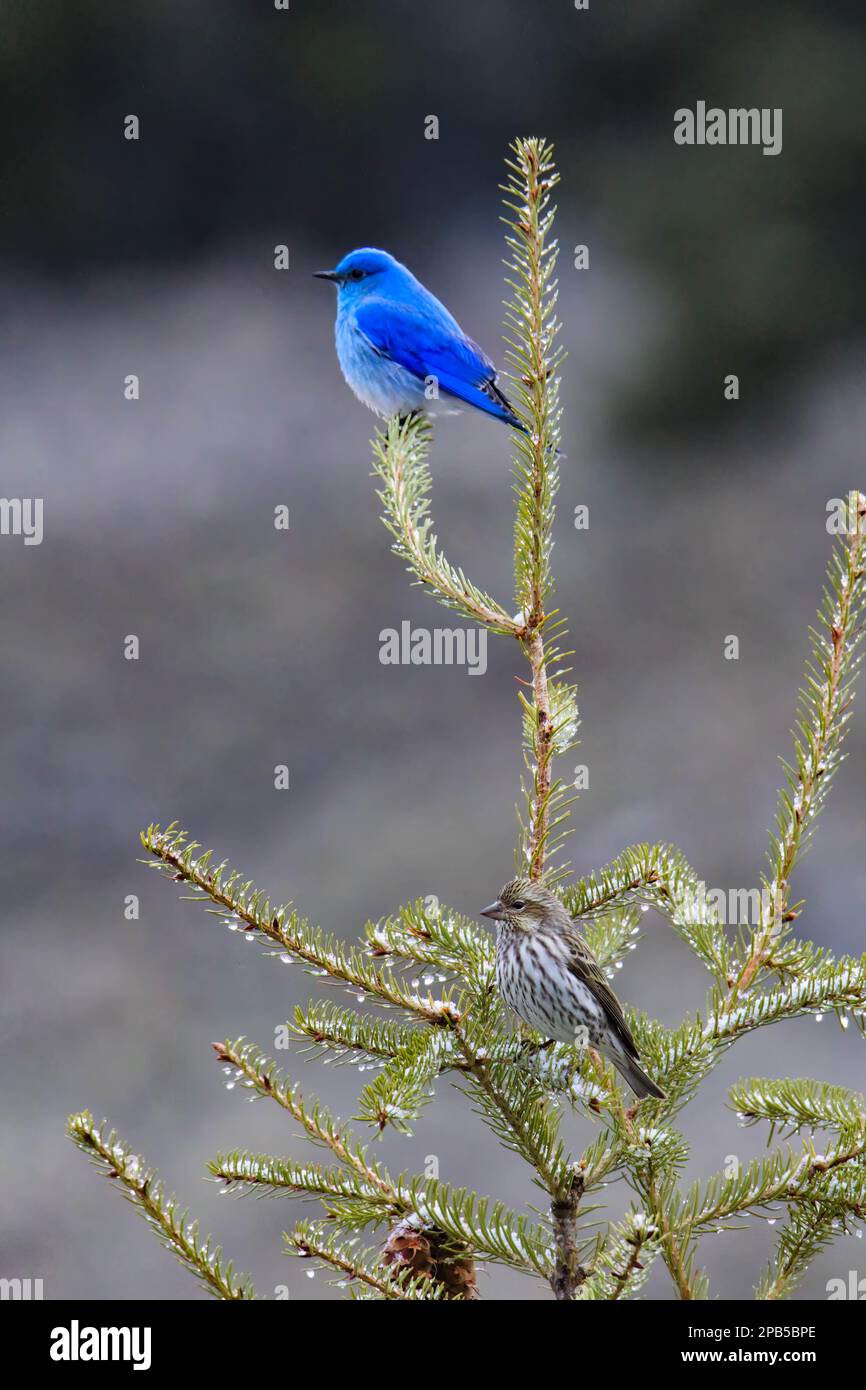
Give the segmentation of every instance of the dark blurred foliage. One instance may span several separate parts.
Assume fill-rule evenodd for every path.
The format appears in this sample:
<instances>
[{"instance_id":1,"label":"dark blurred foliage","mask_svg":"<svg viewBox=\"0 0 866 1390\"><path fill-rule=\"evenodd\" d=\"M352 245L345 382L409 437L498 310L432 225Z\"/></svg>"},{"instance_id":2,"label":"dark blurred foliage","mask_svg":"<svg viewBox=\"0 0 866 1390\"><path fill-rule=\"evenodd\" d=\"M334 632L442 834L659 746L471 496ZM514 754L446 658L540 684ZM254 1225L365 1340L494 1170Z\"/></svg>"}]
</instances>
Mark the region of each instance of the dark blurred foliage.
<instances>
[{"instance_id":1,"label":"dark blurred foliage","mask_svg":"<svg viewBox=\"0 0 866 1390\"><path fill-rule=\"evenodd\" d=\"M87 275L98 264L192 258L234 236L273 226L290 242L321 237L337 254L358 243L385 243L404 254L438 233L453 210L490 212L494 193L488 173L515 132L540 131L555 140L566 181L564 238L590 242L594 266L625 255L656 280L673 313L669 331L621 407L623 420L677 432L712 414L728 421L718 383L727 371L751 379L745 412L793 386L822 351L861 332L866 315L866 279L863 268L866 30L862 4L775 0L643 0L640 5L599 3L578 14L568 0L442 0L431 6L398 0L293 0L290 12L276 11L269 0L158 0L130 5L119 0L71 0L44 6L4 0L0 111L5 136L0 171L7 202L1 245L7 255L58 276ZM784 153L769 159L756 149L685 149L673 143L673 111L700 99L711 105L781 107L784 112ZM121 131L128 112L141 116L142 138L131 150ZM439 142L422 141L423 117L434 112L441 121Z\"/></svg>"}]
</instances>

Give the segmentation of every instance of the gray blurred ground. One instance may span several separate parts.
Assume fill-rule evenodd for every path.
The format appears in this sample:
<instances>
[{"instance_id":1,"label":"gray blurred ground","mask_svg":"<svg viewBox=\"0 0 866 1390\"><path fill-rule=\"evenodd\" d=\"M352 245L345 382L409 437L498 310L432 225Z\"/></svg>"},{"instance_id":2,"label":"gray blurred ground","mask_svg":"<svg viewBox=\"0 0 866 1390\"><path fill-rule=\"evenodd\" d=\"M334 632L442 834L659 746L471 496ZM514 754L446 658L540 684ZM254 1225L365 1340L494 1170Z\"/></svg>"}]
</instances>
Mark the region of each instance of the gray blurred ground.
<instances>
[{"instance_id":1,"label":"gray blurred ground","mask_svg":"<svg viewBox=\"0 0 866 1390\"><path fill-rule=\"evenodd\" d=\"M353 939L364 921L426 892L472 914L510 871L518 765L514 651L494 643L483 679L452 668L384 668L377 660L381 627L449 621L407 583L379 521L368 466L369 418L340 385L330 343L331 299L304 272L317 256L305 248L294 271L266 295L239 255L183 277L155 276L59 296L29 282L7 287L2 419L6 491L46 497L43 546L3 543L4 742L6 1069L0 1210L5 1267L43 1277L48 1295L186 1297L194 1288L63 1139L64 1114L84 1104L105 1115L164 1172L265 1289L287 1280L298 1298L318 1293L278 1249L290 1212L278 1203L227 1202L201 1180L204 1161L220 1146L304 1151L284 1117L225 1093L208 1041L243 1032L270 1048L275 1027L317 987L298 971L264 959L136 863L138 828L175 817L278 897L290 896L314 918ZM678 842L712 888L755 883L805 647L828 550L824 505L856 479L865 411L854 357L806 385L783 430L688 450L625 454L606 447L599 419L628 318L612 323L603 278L564 276L566 454L555 553L561 604L571 614L590 788L576 809L572 861L583 872L639 838ZM508 593L510 530L507 432L464 414L438 425L432 459L436 523L450 555L496 593ZM758 1148L725 1108L725 1085L741 1074L802 1074L862 1085L862 1040L812 1020L777 1027L737 1046L685 1115L697 1173ZM834 950L862 950L864 725L855 719L849 757L797 886L811 904L803 927ZM396 1166L439 1154L442 1176L522 1203L534 1198L517 1161L484 1142L462 1099L446 1089L414 1139L384 1145ZM617 979L622 995L670 1023L703 1001L703 974L659 920ZM496 265L448 275L453 251L444 244L428 272L486 344L496 343ZM715 1294L737 1297L757 1274L768 1243L763 1231L718 1238L710 1250ZM346 1112L361 1078L291 1058L290 1069ZM820 1297L826 1278L855 1259L860 1247L825 1254L802 1291ZM124 403L117 382L133 366L142 378L142 400ZM531 1288L497 1274L487 1293L515 1297ZM570 517L578 501L590 505L590 531L574 532ZM291 506L291 532L273 530L276 503ZM289 764L291 791L274 792L272 768ZM740 635L741 661L722 659L725 634ZM140 635L141 660L123 660L125 634ZM141 896L140 922L123 920L126 894ZM575 1144L589 1139L587 1123L572 1123Z\"/></svg>"},{"instance_id":2,"label":"gray blurred ground","mask_svg":"<svg viewBox=\"0 0 866 1390\"><path fill-rule=\"evenodd\" d=\"M303 1155L305 1148L282 1113L225 1091L209 1040L244 1033L271 1051L274 1029L320 986L297 970L265 959L139 865L138 831L151 820L178 820L271 893L348 938L413 896L431 893L471 915L511 871L519 769L516 652L492 642L483 679L453 668L382 667L378 659L381 628L453 621L410 585L381 525L369 468L371 419L341 383L332 347L332 291L308 277L356 240L378 240L405 258L497 357L502 290L495 185L505 140L535 123L525 93L520 110L491 115L472 171L434 155L387 220L377 178L370 216L289 215L226 229L192 254L83 257L68 274L10 253L0 274L0 453L3 495L45 497L44 544L0 541L3 870L4 1091L0 1154L0 1274L44 1278L46 1296L192 1298L196 1287L62 1136L65 1114L84 1105L107 1117L165 1176L265 1293L286 1282L294 1299L335 1294L280 1254L280 1233L302 1209L294 1203L227 1200L201 1178L214 1151L242 1147ZM677 842L711 888L756 884L827 554L826 501L864 483L862 272L829 281L830 250L801 207L763 209L731 171L780 164L750 151L726 152L724 186L690 153L686 178L651 160L653 121L611 133L600 88L564 127L562 244L591 243L591 271L562 267L564 458L555 551L559 603L570 616L590 786L575 810L571 862L583 873L639 839ZM507 431L465 413L437 422L432 459L436 527L450 558L503 598L511 587L511 504ZM694 1176L760 1151L762 1132L738 1129L725 1090L739 1075L807 1075L863 1088L863 1040L809 1018L738 1043L684 1114ZM866 722L856 713L845 765L795 888L809 903L802 930L838 952L864 950ZM464 1099L445 1086L412 1140L386 1140L382 1154L396 1170L437 1154L442 1176L523 1206L538 1199L518 1161L484 1139ZM680 941L650 916L644 941L616 979L621 996L669 1023L702 1006L707 981ZM631 212L662 237L678 229L703 208L716 240L689 243L688 268L703 267L702 296L625 244ZM748 1296L772 1247L772 1229L756 1226L706 1242L714 1295ZM290 1071L344 1115L366 1077L281 1054ZM814 256L738 257L736 235L751 211L758 231L803 235ZM827 1279L863 1269L862 1245L847 1238L818 1258L799 1295L823 1298ZM677 36L633 20L627 55L663 69ZM829 209L844 227L855 203L828 202L809 180L815 157L790 152L811 212ZM483 1285L486 1297L545 1296L535 1285L498 1272ZM244 109L252 143L275 119L269 107L235 108L229 91L219 110ZM742 401L720 407L722 371L742 371ZM269 263L290 226L293 270L280 276ZM211 44L234 37L226 5L214 7ZM806 49L801 18L788 29L790 66ZM342 149L352 132L327 130L313 153ZM634 402L672 400L642 429ZM574 1118L565 1127L576 1147L591 1139L591 1125ZM570 520L577 503L590 506L590 530L577 533ZM141 401L123 401L122 378L140 375ZM272 789L276 763L291 767L291 791ZM274 531L273 507L291 507L291 532ZM307 202L332 197L328 164ZM141 920L124 921L124 897L140 894ZM729 633L740 636L740 661L722 659ZM122 658L128 633L142 642L139 662ZM649 1293L669 1298L669 1282L656 1270ZM167 60L166 92L187 90ZM51 239L34 210L32 237Z\"/></svg>"}]
</instances>

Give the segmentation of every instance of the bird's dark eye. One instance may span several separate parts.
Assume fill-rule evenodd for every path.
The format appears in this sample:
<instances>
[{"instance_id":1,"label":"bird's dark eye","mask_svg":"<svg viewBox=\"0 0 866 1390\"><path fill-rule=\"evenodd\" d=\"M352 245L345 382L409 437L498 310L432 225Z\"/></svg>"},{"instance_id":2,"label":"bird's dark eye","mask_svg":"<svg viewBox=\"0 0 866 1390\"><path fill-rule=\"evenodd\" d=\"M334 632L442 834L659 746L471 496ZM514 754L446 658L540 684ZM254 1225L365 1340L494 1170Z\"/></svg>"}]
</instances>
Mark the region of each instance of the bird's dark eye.
<instances>
[{"instance_id":1,"label":"bird's dark eye","mask_svg":"<svg viewBox=\"0 0 866 1390\"><path fill-rule=\"evenodd\" d=\"M520 911L524 909L525 905L526 904L522 901L519 900L512 903L512 908L517 911Z\"/></svg>"},{"instance_id":2,"label":"bird's dark eye","mask_svg":"<svg viewBox=\"0 0 866 1390\"><path fill-rule=\"evenodd\" d=\"M362 269L356 267L350 271L348 278L354 281L357 281L364 278L366 272Z\"/></svg>"}]
</instances>

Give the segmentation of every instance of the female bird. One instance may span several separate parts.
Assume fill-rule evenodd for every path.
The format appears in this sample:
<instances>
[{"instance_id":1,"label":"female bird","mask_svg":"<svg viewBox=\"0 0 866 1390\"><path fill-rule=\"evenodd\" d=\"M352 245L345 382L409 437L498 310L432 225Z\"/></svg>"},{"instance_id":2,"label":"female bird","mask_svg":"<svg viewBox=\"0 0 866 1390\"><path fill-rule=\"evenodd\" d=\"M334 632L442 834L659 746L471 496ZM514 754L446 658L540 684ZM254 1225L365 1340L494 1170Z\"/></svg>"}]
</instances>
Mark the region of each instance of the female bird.
<instances>
[{"instance_id":1,"label":"female bird","mask_svg":"<svg viewBox=\"0 0 866 1390\"><path fill-rule=\"evenodd\" d=\"M343 374L354 394L379 416L405 415L428 408L440 395L472 406L515 427L522 428L507 398L496 385L496 370L492 362L464 332L448 310L395 257L377 248L362 248L348 253L333 270L315 272L316 277L333 281L337 287L336 349Z\"/></svg>"},{"instance_id":2,"label":"female bird","mask_svg":"<svg viewBox=\"0 0 866 1390\"><path fill-rule=\"evenodd\" d=\"M509 1006L532 1027L553 1040L591 1046L611 1061L638 1097L664 1098L664 1093L640 1067L638 1051L620 1005L581 934L579 926L555 895L532 880L518 878L505 885L498 898L480 914L497 922L496 972L498 988Z\"/></svg>"}]
</instances>

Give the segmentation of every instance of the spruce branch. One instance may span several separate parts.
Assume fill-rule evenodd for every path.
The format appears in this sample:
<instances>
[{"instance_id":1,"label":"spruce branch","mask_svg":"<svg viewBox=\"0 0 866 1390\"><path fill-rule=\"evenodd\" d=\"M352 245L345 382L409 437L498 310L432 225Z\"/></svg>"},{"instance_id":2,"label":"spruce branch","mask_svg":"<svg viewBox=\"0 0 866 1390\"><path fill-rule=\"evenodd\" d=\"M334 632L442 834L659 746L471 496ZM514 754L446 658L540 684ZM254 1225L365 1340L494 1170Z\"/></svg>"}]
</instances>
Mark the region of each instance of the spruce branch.
<instances>
[{"instance_id":1,"label":"spruce branch","mask_svg":"<svg viewBox=\"0 0 866 1390\"><path fill-rule=\"evenodd\" d=\"M782 761L787 784L779 793L775 835L771 833L770 875L762 878L769 902L750 941L749 950L730 992L734 999L744 992L767 963L773 943L800 911L803 904L790 905L790 878L799 859L807 849L835 772L843 758L841 748L849 722L866 612L866 497L854 490L847 499L847 530L835 547L828 566L823 602L817 616L818 627L810 629L811 659L807 662L794 733L794 764Z\"/></svg>"},{"instance_id":2,"label":"spruce branch","mask_svg":"<svg viewBox=\"0 0 866 1390\"><path fill-rule=\"evenodd\" d=\"M227 1300L251 1300L256 1296L248 1276L235 1274L233 1264L223 1262L221 1247L213 1245L210 1235L201 1240L198 1221L190 1218L188 1211L179 1209L177 1199L167 1193L155 1170L148 1167L113 1130L106 1131L105 1123L97 1125L88 1110L70 1116L66 1126L68 1135L106 1177L115 1180L123 1194L143 1216L162 1242L214 1297Z\"/></svg>"},{"instance_id":3,"label":"spruce branch","mask_svg":"<svg viewBox=\"0 0 866 1390\"><path fill-rule=\"evenodd\" d=\"M817 1253L830 1242L834 1234L834 1221L822 1206L817 1204L806 1209L797 1208L790 1210L788 1220L781 1229L777 1245L776 1262L771 1264L756 1290L756 1299L764 1301L777 1301L791 1294Z\"/></svg>"},{"instance_id":4,"label":"spruce branch","mask_svg":"<svg viewBox=\"0 0 866 1390\"><path fill-rule=\"evenodd\" d=\"M405 906L394 916L366 925L365 934L370 954L378 959L393 955L430 969L423 974L423 984L433 985L432 971L462 978L475 994L483 995L492 987L495 969L495 946L489 935L479 929L476 923L436 900L428 907L427 900L419 899Z\"/></svg>"},{"instance_id":5,"label":"spruce branch","mask_svg":"<svg viewBox=\"0 0 866 1390\"><path fill-rule=\"evenodd\" d=\"M610 1228L597 1248L592 1261L592 1268L578 1296L582 1301L617 1301L634 1297L646 1282L652 1265L659 1252L658 1232L647 1219L643 1212L632 1210L622 1222Z\"/></svg>"},{"instance_id":6,"label":"spruce branch","mask_svg":"<svg viewBox=\"0 0 866 1390\"><path fill-rule=\"evenodd\" d=\"M770 1121L771 1136L776 1127L789 1134L805 1128L812 1129L844 1130L859 1126L866 1133L866 1106L862 1097L841 1086L805 1079L750 1079L739 1082L730 1089L731 1106L744 1124L753 1125L762 1120Z\"/></svg>"},{"instance_id":7,"label":"spruce branch","mask_svg":"<svg viewBox=\"0 0 866 1390\"><path fill-rule=\"evenodd\" d=\"M344 1209L350 1204L364 1210L365 1221L371 1219L382 1220L403 1209L395 1196L363 1181L357 1173L339 1167L299 1162L289 1159L237 1150L226 1154L218 1153L207 1165L208 1171L227 1187L239 1193L253 1190L273 1194L286 1193L320 1198L328 1211L340 1203Z\"/></svg>"},{"instance_id":8,"label":"spruce branch","mask_svg":"<svg viewBox=\"0 0 866 1390\"><path fill-rule=\"evenodd\" d=\"M466 1082L480 1114L505 1145L521 1156L535 1171L537 1182L556 1200L566 1197L572 1190L572 1167L559 1136L559 1123L542 1086L529 1072L505 1063L490 1061L481 1040L486 1031L482 1020L467 1020L455 1028L456 1043L467 1063Z\"/></svg>"},{"instance_id":9,"label":"spruce branch","mask_svg":"<svg viewBox=\"0 0 866 1390\"><path fill-rule=\"evenodd\" d=\"M761 992L753 990L736 1002L718 988L711 990L705 1006L705 1018L686 1019L672 1030L630 1011L629 1018L642 1055L652 1063L652 1070L666 1090L666 1100L660 1104L660 1113L670 1117L685 1104L725 1052L737 1039L762 1027L809 1014L820 1017L823 1013L862 1010L866 999L866 957L833 959L828 953L820 953L814 969L773 990Z\"/></svg>"},{"instance_id":10,"label":"spruce branch","mask_svg":"<svg viewBox=\"0 0 866 1390\"><path fill-rule=\"evenodd\" d=\"M336 1005L332 1001L314 1000L303 1006L296 1006L294 1018L288 1025L291 1031L309 1043L306 1052L327 1056L336 1064L366 1062L393 1058L409 1044L413 1036L412 1026L361 1014L352 1009Z\"/></svg>"},{"instance_id":11,"label":"spruce branch","mask_svg":"<svg viewBox=\"0 0 866 1390\"><path fill-rule=\"evenodd\" d=\"M548 1242L542 1231L499 1204L463 1189L452 1189L432 1179L402 1177L394 1180L347 1128L318 1103L305 1104L297 1087L289 1084L278 1069L257 1047L241 1040L213 1045L220 1061L231 1065L234 1075L243 1077L262 1096L271 1098L299 1122L313 1142L329 1149L349 1173L239 1151L216 1159L209 1169L216 1178L242 1186L315 1193L328 1198L329 1209L334 1210L337 1199L346 1199L343 1214L381 1219L383 1212L402 1217L416 1211L487 1258L546 1275L549 1261Z\"/></svg>"},{"instance_id":12,"label":"spruce branch","mask_svg":"<svg viewBox=\"0 0 866 1390\"><path fill-rule=\"evenodd\" d=\"M479 1255L545 1273L558 1298L574 1298L587 1276L578 1256L577 1220L583 1194L613 1173L625 1172L638 1194L680 1298L705 1296L706 1278L694 1270L695 1238L701 1231L777 1202L818 1212L812 1228L801 1215L791 1219L792 1258L777 1265L777 1286L790 1283L813 1247L802 1233L815 1227L815 1242L838 1220L858 1215L866 1196L861 1112L842 1090L803 1083L741 1083L743 1114L795 1127L828 1126L834 1119L839 1141L827 1155L771 1159L770 1165L747 1173L740 1186L710 1186L702 1198L681 1199L675 1179L686 1150L674 1130L636 1131L604 1072L596 1076L563 1045L526 1052L502 1033L502 1009L492 991L493 957L490 939L466 919L421 901L366 929L366 952L349 951L285 907L272 914L270 901L223 864L210 871L210 857L173 825L165 834L152 826L144 839L163 868L208 900L219 915L376 1002L400 1007L414 1023L383 1023L337 1007L298 1015L299 1035L387 1065L361 1093L360 1119L406 1129L441 1072L455 1072L500 1140L523 1157L549 1195L552 1246L536 1236L529 1256L514 1215L495 1209L495 1236L476 1227L485 1202L465 1193L431 1199L431 1184L391 1180L318 1105L310 1110L265 1059L225 1043L220 1054L259 1094L272 1095L346 1166L339 1170L290 1163L279 1169L264 1156L239 1154L218 1160L212 1172L237 1186L268 1187L317 1195L332 1219L349 1229L424 1211L454 1238L472 1239ZM684 1104L727 1046L753 1029L807 1012L849 1011L862 1020L866 1002L866 959L837 958L805 941L775 940L768 960L781 978L776 989L731 988L730 946L695 874L674 847L638 845L567 890L563 900L580 919L603 964L614 966L635 942L641 908L657 908L717 978L704 1016L670 1031L632 1014L638 1044L667 1085L667 1099L658 1106L660 1126ZM575 1095L575 1076L590 1105L605 1117L611 1133L575 1166L564 1150L549 1091ZM424 984L459 976L467 998L424 998L415 979L410 992L384 960L398 960L425 972ZM626 1282L610 1284L610 1297L620 1297L638 1267L626 1264Z\"/></svg>"},{"instance_id":13,"label":"spruce branch","mask_svg":"<svg viewBox=\"0 0 866 1390\"><path fill-rule=\"evenodd\" d=\"M641 909L635 905L616 909L597 920L591 920L583 924L583 932L589 947L598 964L610 974L622 965L627 953L636 949L640 939Z\"/></svg>"},{"instance_id":14,"label":"spruce branch","mask_svg":"<svg viewBox=\"0 0 866 1390\"><path fill-rule=\"evenodd\" d=\"M297 1036L311 1043L305 1052L325 1055L337 1065L344 1063L358 1064L359 1058L373 1065L398 1058L426 1035L415 1026L399 1024L373 1016L365 1016L327 1001L318 1000L296 1008L294 1020L288 1026ZM539 1075L541 1070L552 1089L570 1090L574 1071L573 1057L563 1048L545 1050L543 1057L526 1055L522 1046L509 1036L492 1042L486 1054L487 1059L520 1063ZM438 1031L434 1036L438 1075L454 1070L466 1070L469 1065L449 1040L451 1035Z\"/></svg>"},{"instance_id":15,"label":"spruce branch","mask_svg":"<svg viewBox=\"0 0 866 1390\"><path fill-rule=\"evenodd\" d=\"M424 1301L456 1298L443 1283L426 1275L414 1275L408 1270L390 1270L377 1252L356 1249L356 1239L343 1240L320 1224L302 1222L297 1224L291 1233L284 1236L287 1252L300 1258L312 1260L336 1273L341 1287L352 1281L358 1281L377 1293L385 1300L408 1301Z\"/></svg>"},{"instance_id":16,"label":"spruce branch","mask_svg":"<svg viewBox=\"0 0 866 1390\"><path fill-rule=\"evenodd\" d=\"M233 1042L229 1040L213 1044L218 1061L233 1068L237 1079L243 1078L246 1084L261 1096L271 1098L300 1124L312 1141L329 1149L341 1163L355 1172L367 1186L390 1197L394 1191L392 1182L383 1168L368 1157L365 1149L349 1130L316 1101L310 1107L302 1099L299 1087L291 1084L273 1062L257 1047L241 1038Z\"/></svg>"},{"instance_id":17,"label":"spruce branch","mask_svg":"<svg viewBox=\"0 0 866 1390\"><path fill-rule=\"evenodd\" d=\"M555 644L562 632L562 621L545 607L552 585L550 562L555 498L558 486L559 384L557 373L564 356L556 341L559 330L555 273L557 245L551 233L555 211L549 197L558 180L549 143L529 137L513 142L504 186L510 295L506 308L506 350L515 385L515 410L521 425L515 433L514 487L516 498L514 545L517 617L511 618L504 608L448 562L438 545L430 514L429 423L421 414L392 420L374 438L374 471L383 484L378 493L394 547L418 582L430 589L440 602L490 630L518 639L530 666L529 696L520 695L524 712L527 816L523 828L523 863L533 878L541 878L547 857L561 842L568 798L562 785L552 779L552 759L574 746L578 722L575 688L565 681L564 655Z\"/></svg>"},{"instance_id":18,"label":"spruce branch","mask_svg":"<svg viewBox=\"0 0 866 1390\"><path fill-rule=\"evenodd\" d=\"M512 1067L487 1061L477 1051L468 1028L458 1026L455 1030L457 1041L469 1065L469 1083L478 1111L505 1146L520 1154L535 1171L536 1179L549 1195L555 1250L554 1266L549 1278L555 1299L570 1302L586 1276L580 1261L577 1231L578 1211L584 1188L584 1175L566 1155L559 1133L558 1120L552 1111L544 1090L534 1078Z\"/></svg>"},{"instance_id":19,"label":"spruce branch","mask_svg":"<svg viewBox=\"0 0 866 1390\"><path fill-rule=\"evenodd\" d=\"M433 1024L446 1023L456 1011L451 999L410 994L390 970L376 968L365 955L312 926L288 904L272 909L269 898L236 870L229 870L226 860L211 869L212 852L197 853L202 848L173 822L164 830L154 824L141 834L142 845L154 856L154 861L141 861L162 870L191 889L193 902L208 900L212 906L206 909L223 920L231 929L254 934L264 944L278 947L269 953L283 959L294 959L314 968L314 972L334 982L347 984L371 999L399 1009Z\"/></svg>"},{"instance_id":20,"label":"spruce branch","mask_svg":"<svg viewBox=\"0 0 866 1390\"><path fill-rule=\"evenodd\" d=\"M704 1030L707 1037L715 1041L725 1042L755 1028L808 1013L819 1015L832 1011L862 1010L866 1004L866 954L858 959L845 956L836 961L826 953L811 971L805 971L783 986L760 993L753 991L739 999L713 994L711 1003L712 1015Z\"/></svg>"},{"instance_id":21,"label":"spruce branch","mask_svg":"<svg viewBox=\"0 0 866 1390\"><path fill-rule=\"evenodd\" d=\"M384 484L377 494L384 507L384 524L394 539L393 550L404 560L417 583L428 588L443 605L495 632L515 637L520 627L496 601L475 586L462 570L452 566L439 548L430 513L431 476L427 462L432 428L424 415L416 414L402 418L395 417L373 437L374 471Z\"/></svg>"},{"instance_id":22,"label":"spruce branch","mask_svg":"<svg viewBox=\"0 0 866 1390\"><path fill-rule=\"evenodd\" d=\"M421 1221L426 1229L437 1229L461 1255L468 1252L519 1271L549 1277L551 1253L549 1232L503 1205L464 1188L453 1188L441 1182L418 1175L401 1175L386 1192L365 1181L360 1175L336 1168L240 1150L215 1157L207 1166L213 1176L240 1194L250 1192L319 1198L330 1218L351 1229L411 1218Z\"/></svg>"},{"instance_id":23,"label":"spruce branch","mask_svg":"<svg viewBox=\"0 0 866 1390\"><path fill-rule=\"evenodd\" d=\"M671 1175L662 1175L657 1170L657 1159L649 1167L646 1181L637 1184L646 1202L649 1222L658 1235L661 1253L679 1298L684 1301L702 1300L708 1297L708 1281L704 1271L694 1272L695 1250L689 1239L690 1232L678 1230L679 1201Z\"/></svg>"},{"instance_id":24,"label":"spruce branch","mask_svg":"<svg viewBox=\"0 0 866 1390\"><path fill-rule=\"evenodd\" d=\"M824 1153L818 1153L810 1143L797 1152L789 1147L778 1149L766 1159L755 1159L732 1175L716 1174L704 1184L696 1183L683 1203L679 1222L686 1231L710 1229L750 1211L767 1209L777 1203L823 1203L835 1218L840 1210L848 1207L857 1215L866 1175L866 1136L861 1128L844 1132ZM847 1186L847 1176L840 1185L837 1179L840 1171L853 1172L853 1185Z\"/></svg>"},{"instance_id":25,"label":"spruce branch","mask_svg":"<svg viewBox=\"0 0 866 1390\"><path fill-rule=\"evenodd\" d=\"M551 233L555 214L550 195L559 181L550 144L534 137L515 140L505 166L509 172L502 188L507 213L503 217L510 260L506 262L512 296L506 307L506 341L515 384L517 410L526 431L515 439L517 454L515 481L517 512L515 524L515 596L526 626L526 639L545 623L545 602L552 585L550 562L555 495L559 484L557 458L559 439L558 370L564 355L556 340L560 327L556 315L557 287L555 272L558 247Z\"/></svg>"},{"instance_id":26,"label":"spruce branch","mask_svg":"<svg viewBox=\"0 0 866 1390\"><path fill-rule=\"evenodd\" d=\"M407 1044L364 1088L359 1099L358 1119L374 1127L380 1134L387 1126L405 1134L412 1134L412 1124L434 1096L433 1082L447 1064L454 1046L451 1036L429 1030L416 1032Z\"/></svg>"},{"instance_id":27,"label":"spruce branch","mask_svg":"<svg viewBox=\"0 0 866 1390\"><path fill-rule=\"evenodd\" d=\"M586 1272L580 1261L577 1233L577 1214L583 1192L583 1178L579 1170L573 1170L569 1191L560 1190L552 1199L550 1207L556 1250L556 1265L550 1281L556 1301L572 1301L577 1290L586 1278Z\"/></svg>"},{"instance_id":28,"label":"spruce branch","mask_svg":"<svg viewBox=\"0 0 866 1390\"><path fill-rule=\"evenodd\" d=\"M619 1136L619 1147L625 1176L643 1203L643 1220L656 1236L662 1258L668 1269L678 1297L685 1302L708 1298L708 1281L705 1271L694 1269L695 1249L691 1228L682 1218L682 1201L678 1187L678 1177L689 1156L688 1146L680 1133L660 1121L655 1125L633 1127L629 1121ZM663 1101L658 1109L666 1108Z\"/></svg>"},{"instance_id":29,"label":"spruce branch","mask_svg":"<svg viewBox=\"0 0 866 1390\"><path fill-rule=\"evenodd\" d=\"M565 800L562 787L552 779L553 754L572 746L578 723L575 690L563 681L561 671L555 681L548 669L561 655L551 644L554 634L561 637L562 625L546 607L552 584L550 561L555 503L559 482L559 371L564 355L558 344L556 261L558 247L552 231L555 212L550 196L558 181L550 144L541 139L516 139L506 162L508 175L504 186L508 281L511 292L505 315L507 356L515 385L515 407L524 432L515 436L514 483L516 502L514 541L516 602L522 625L519 638L531 670L531 699L523 698L526 721L526 764L531 780L523 845L524 859L530 878L539 879L544 871L551 831Z\"/></svg>"},{"instance_id":30,"label":"spruce branch","mask_svg":"<svg viewBox=\"0 0 866 1390\"><path fill-rule=\"evenodd\" d=\"M666 918L677 933L721 982L725 983L729 970L729 948L724 930L708 900L704 884L676 846L639 844L626 849L607 865L577 881L563 891L563 901L573 916L588 924L626 905L653 908Z\"/></svg>"},{"instance_id":31,"label":"spruce branch","mask_svg":"<svg viewBox=\"0 0 866 1390\"><path fill-rule=\"evenodd\" d=\"M466 1188L453 1188L436 1179L408 1178L406 1191L414 1210L426 1221L476 1252L479 1257L549 1279L553 1254L549 1230L531 1221L524 1215L512 1212L504 1203L480 1196Z\"/></svg>"},{"instance_id":32,"label":"spruce branch","mask_svg":"<svg viewBox=\"0 0 866 1390\"><path fill-rule=\"evenodd\" d=\"M532 138L514 141L508 161L505 194L510 300L506 308L507 357L515 379L515 407L523 429L515 435L514 485L516 504L514 543L517 620L513 620L445 560L432 533L429 512L428 426L416 420L393 422L374 441L374 469L385 485L379 494L396 548L418 580L432 588L440 600L493 630L518 638L530 667L529 695L520 695L524 716L524 756L529 778L522 856L531 878L541 878L550 852L560 846L568 798L552 774L552 758L573 746L578 725L575 690L564 680L563 654L556 645L563 625L546 607L552 584L550 565L555 498L558 486L559 405L557 372L563 356L557 338L553 189L558 179L548 142ZM472 1030L451 1019L451 1027L467 1065L470 1084L481 1114L500 1136L532 1165L551 1199L551 1214L559 1252L553 1284L557 1297L572 1297L579 1281L576 1247L577 1180L563 1159L562 1147L537 1082L524 1072L504 1069L473 1046ZM394 1063L367 1089L367 1113L383 1120L398 1104L392 1087L400 1063ZM489 989L492 962L484 961L477 984ZM386 930L383 945L396 949ZM388 1105L382 1105L382 1090L387 1087Z\"/></svg>"}]
</instances>

